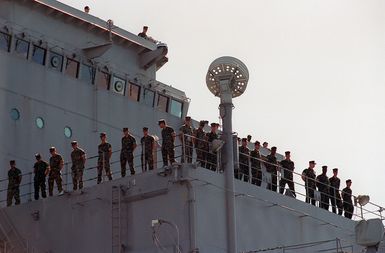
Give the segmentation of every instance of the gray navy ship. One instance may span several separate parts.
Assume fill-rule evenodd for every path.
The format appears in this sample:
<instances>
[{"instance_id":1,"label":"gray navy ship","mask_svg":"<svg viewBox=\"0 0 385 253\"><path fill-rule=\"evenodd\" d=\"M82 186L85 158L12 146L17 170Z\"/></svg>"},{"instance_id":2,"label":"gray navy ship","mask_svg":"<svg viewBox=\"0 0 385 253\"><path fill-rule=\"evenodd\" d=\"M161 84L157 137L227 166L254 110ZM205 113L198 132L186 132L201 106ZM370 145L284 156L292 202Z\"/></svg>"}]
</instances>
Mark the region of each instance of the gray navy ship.
<instances>
[{"instance_id":1,"label":"gray navy ship","mask_svg":"<svg viewBox=\"0 0 385 253\"><path fill-rule=\"evenodd\" d=\"M160 131L158 120L163 119L178 132L188 112L190 100L184 92L156 80L156 72L168 61L166 44L144 38L120 28L111 20L103 20L54 0L0 0L0 140L0 164L2 169L0 175L0 252L7 253L81 253L133 252L137 253L174 252L192 253L311 252L335 252L339 253L384 252L382 207L368 201L361 202L358 195L352 220L304 202L304 183L296 172L293 179L297 195L295 199L287 188L284 195L265 188L271 182L262 159L263 181L259 187L248 180L235 180L233 168L239 168L237 139L231 130L231 121L221 122L222 138L207 153L217 152L217 160L214 169L208 170L201 162L197 162L195 149L192 158L181 161L187 147L182 138L176 138L175 153L177 162L165 168L162 163ZM221 104L231 105L232 97L240 96L247 83L247 69L233 57L225 57L213 62L208 71L206 80L211 92L221 98ZM64 193L34 201L33 171L34 154L39 153L48 161L50 146L55 146L65 160L62 172ZM134 155L135 175L120 176L120 143L123 127L127 127L139 143ZM70 154L72 140L76 140L87 153L83 191L72 191ZM112 147L111 167L113 180L109 181L104 176L102 184L97 184L97 150L100 132L105 132ZM6 207L9 160L15 160L23 175L20 187L21 205ZM140 140L144 126L157 141L154 151L154 170L142 171ZM231 107L221 106L221 118L231 115ZM231 80L233 85L229 91L230 97L224 96L226 81ZM260 147L262 158L270 153L269 149ZM282 160L284 156L277 154L277 159ZM193 120L194 128L200 122Z\"/></svg>"}]
</instances>

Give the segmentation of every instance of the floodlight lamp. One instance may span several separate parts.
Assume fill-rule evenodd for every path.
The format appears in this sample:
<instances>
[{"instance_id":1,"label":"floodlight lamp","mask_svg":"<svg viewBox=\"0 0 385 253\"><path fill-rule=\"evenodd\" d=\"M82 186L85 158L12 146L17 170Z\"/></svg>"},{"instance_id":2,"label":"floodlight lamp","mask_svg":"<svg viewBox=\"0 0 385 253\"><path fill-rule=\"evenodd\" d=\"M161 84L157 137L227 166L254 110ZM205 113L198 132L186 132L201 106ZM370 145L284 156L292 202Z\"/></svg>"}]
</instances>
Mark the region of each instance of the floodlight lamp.
<instances>
[{"instance_id":1,"label":"floodlight lamp","mask_svg":"<svg viewBox=\"0 0 385 253\"><path fill-rule=\"evenodd\" d=\"M358 195L357 197L357 201L360 206L364 206L369 203L370 199L371 198L367 195Z\"/></svg>"},{"instance_id":2,"label":"floodlight lamp","mask_svg":"<svg viewBox=\"0 0 385 253\"><path fill-rule=\"evenodd\" d=\"M221 97L222 93L229 92L233 98L241 95L245 92L247 85L249 77L248 69L245 64L238 59L229 56L226 56L215 59L210 65L206 77L206 83L209 90L216 96ZM225 87L222 83L226 83Z\"/></svg>"}]
</instances>

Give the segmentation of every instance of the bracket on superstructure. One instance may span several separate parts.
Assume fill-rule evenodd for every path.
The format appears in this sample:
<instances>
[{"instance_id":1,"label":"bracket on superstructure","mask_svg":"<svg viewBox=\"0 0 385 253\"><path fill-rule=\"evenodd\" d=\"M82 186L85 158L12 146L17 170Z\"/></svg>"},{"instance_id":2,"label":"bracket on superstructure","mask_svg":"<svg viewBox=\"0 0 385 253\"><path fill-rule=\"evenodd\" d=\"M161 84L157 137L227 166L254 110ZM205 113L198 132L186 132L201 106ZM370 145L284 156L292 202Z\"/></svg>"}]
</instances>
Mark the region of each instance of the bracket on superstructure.
<instances>
[{"instance_id":1,"label":"bracket on superstructure","mask_svg":"<svg viewBox=\"0 0 385 253\"><path fill-rule=\"evenodd\" d=\"M155 64L156 64L157 69L164 65L168 60L166 56L168 52L168 48L167 45L163 44L158 44L157 49L152 51L150 51L140 54L139 59L139 61L140 67L146 70L147 69L151 66Z\"/></svg>"}]
</instances>

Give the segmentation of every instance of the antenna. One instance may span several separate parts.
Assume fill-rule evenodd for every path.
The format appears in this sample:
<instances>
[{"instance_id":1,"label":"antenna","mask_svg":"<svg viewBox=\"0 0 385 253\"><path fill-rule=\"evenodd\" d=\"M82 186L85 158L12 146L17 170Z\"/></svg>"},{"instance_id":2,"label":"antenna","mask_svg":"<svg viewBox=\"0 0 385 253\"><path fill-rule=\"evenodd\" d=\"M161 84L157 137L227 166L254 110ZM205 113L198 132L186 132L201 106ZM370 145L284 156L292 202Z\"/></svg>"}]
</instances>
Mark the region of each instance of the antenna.
<instances>
[{"instance_id":1,"label":"antenna","mask_svg":"<svg viewBox=\"0 0 385 253\"><path fill-rule=\"evenodd\" d=\"M109 41L112 42L112 31L114 24L113 20L111 19L110 18L107 22L107 27L109 31Z\"/></svg>"},{"instance_id":2,"label":"antenna","mask_svg":"<svg viewBox=\"0 0 385 253\"><path fill-rule=\"evenodd\" d=\"M226 190L227 234L227 252L238 252L237 247L235 209L234 182L234 163L232 119L232 110L233 108L232 99L241 95L245 92L249 78L249 74L246 65L235 57L225 56L215 59L210 65L206 77L206 84L211 93L220 98L220 115L222 119L222 139L225 143L222 152L223 169L225 173L226 183Z\"/></svg>"}]
</instances>

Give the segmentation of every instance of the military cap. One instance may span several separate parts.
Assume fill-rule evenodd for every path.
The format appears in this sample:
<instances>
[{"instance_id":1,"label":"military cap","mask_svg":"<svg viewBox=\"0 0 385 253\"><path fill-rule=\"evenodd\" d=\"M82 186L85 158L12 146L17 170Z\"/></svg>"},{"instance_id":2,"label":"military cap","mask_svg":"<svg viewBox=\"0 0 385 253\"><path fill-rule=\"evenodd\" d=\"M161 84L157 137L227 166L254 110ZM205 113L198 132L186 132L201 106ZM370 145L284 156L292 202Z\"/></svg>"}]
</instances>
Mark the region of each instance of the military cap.
<instances>
[{"instance_id":1,"label":"military cap","mask_svg":"<svg viewBox=\"0 0 385 253\"><path fill-rule=\"evenodd\" d=\"M291 152L290 151L286 151L285 154L290 154Z\"/></svg>"},{"instance_id":2,"label":"military cap","mask_svg":"<svg viewBox=\"0 0 385 253\"><path fill-rule=\"evenodd\" d=\"M216 127L217 125L217 123L214 123L214 122L210 124L212 128L213 127Z\"/></svg>"},{"instance_id":3,"label":"military cap","mask_svg":"<svg viewBox=\"0 0 385 253\"><path fill-rule=\"evenodd\" d=\"M10 160L10 165L15 165L16 164L15 160Z\"/></svg>"},{"instance_id":4,"label":"military cap","mask_svg":"<svg viewBox=\"0 0 385 253\"><path fill-rule=\"evenodd\" d=\"M309 161L309 164L315 164L317 163L313 160Z\"/></svg>"},{"instance_id":5,"label":"military cap","mask_svg":"<svg viewBox=\"0 0 385 253\"><path fill-rule=\"evenodd\" d=\"M338 168L334 168L333 171L334 172L338 172Z\"/></svg>"},{"instance_id":6,"label":"military cap","mask_svg":"<svg viewBox=\"0 0 385 253\"><path fill-rule=\"evenodd\" d=\"M50 147L49 150L51 152L56 150L56 148L54 147Z\"/></svg>"},{"instance_id":7,"label":"military cap","mask_svg":"<svg viewBox=\"0 0 385 253\"><path fill-rule=\"evenodd\" d=\"M277 150L277 147L274 146L270 149L273 150Z\"/></svg>"},{"instance_id":8,"label":"military cap","mask_svg":"<svg viewBox=\"0 0 385 253\"><path fill-rule=\"evenodd\" d=\"M190 116L186 116L185 119L186 120L188 121L192 119L191 118Z\"/></svg>"},{"instance_id":9,"label":"military cap","mask_svg":"<svg viewBox=\"0 0 385 253\"><path fill-rule=\"evenodd\" d=\"M71 145L76 145L77 143L77 141L75 140L71 142Z\"/></svg>"},{"instance_id":10,"label":"military cap","mask_svg":"<svg viewBox=\"0 0 385 253\"><path fill-rule=\"evenodd\" d=\"M143 127L143 131L148 131L148 127Z\"/></svg>"},{"instance_id":11,"label":"military cap","mask_svg":"<svg viewBox=\"0 0 385 253\"><path fill-rule=\"evenodd\" d=\"M267 142L263 142L263 145L268 144Z\"/></svg>"},{"instance_id":12,"label":"military cap","mask_svg":"<svg viewBox=\"0 0 385 253\"><path fill-rule=\"evenodd\" d=\"M41 157L40 153L36 153L35 156L36 159L40 159Z\"/></svg>"},{"instance_id":13,"label":"military cap","mask_svg":"<svg viewBox=\"0 0 385 253\"><path fill-rule=\"evenodd\" d=\"M123 132L125 132L129 130L127 129L129 128L125 127L123 128Z\"/></svg>"},{"instance_id":14,"label":"military cap","mask_svg":"<svg viewBox=\"0 0 385 253\"><path fill-rule=\"evenodd\" d=\"M351 183L352 181L353 180L350 179L346 180L346 183Z\"/></svg>"},{"instance_id":15,"label":"military cap","mask_svg":"<svg viewBox=\"0 0 385 253\"><path fill-rule=\"evenodd\" d=\"M143 28L148 29L148 26L143 26Z\"/></svg>"},{"instance_id":16,"label":"military cap","mask_svg":"<svg viewBox=\"0 0 385 253\"><path fill-rule=\"evenodd\" d=\"M255 141L254 145L255 144L256 145L260 145L260 142L259 141Z\"/></svg>"},{"instance_id":17,"label":"military cap","mask_svg":"<svg viewBox=\"0 0 385 253\"><path fill-rule=\"evenodd\" d=\"M242 142L245 141L247 141L247 138L242 138Z\"/></svg>"},{"instance_id":18,"label":"military cap","mask_svg":"<svg viewBox=\"0 0 385 253\"><path fill-rule=\"evenodd\" d=\"M167 122L163 119L161 119L158 121L158 125L160 125L162 123L166 124L165 123Z\"/></svg>"},{"instance_id":19,"label":"military cap","mask_svg":"<svg viewBox=\"0 0 385 253\"><path fill-rule=\"evenodd\" d=\"M100 137L105 137L106 135L105 131L104 133L103 131L101 134L100 132Z\"/></svg>"},{"instance_id":20,"label":"military cap","mask_svg":"<svg viewBox=\"0 0 385 253\"><path fill-rule=\"evenodd\" d=\"M323 167L322 165L322 169L326 168L326 170L328 166L324 165Z\"/></svg>"}]
</instances>

